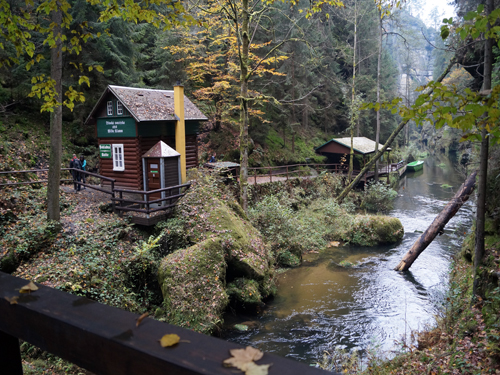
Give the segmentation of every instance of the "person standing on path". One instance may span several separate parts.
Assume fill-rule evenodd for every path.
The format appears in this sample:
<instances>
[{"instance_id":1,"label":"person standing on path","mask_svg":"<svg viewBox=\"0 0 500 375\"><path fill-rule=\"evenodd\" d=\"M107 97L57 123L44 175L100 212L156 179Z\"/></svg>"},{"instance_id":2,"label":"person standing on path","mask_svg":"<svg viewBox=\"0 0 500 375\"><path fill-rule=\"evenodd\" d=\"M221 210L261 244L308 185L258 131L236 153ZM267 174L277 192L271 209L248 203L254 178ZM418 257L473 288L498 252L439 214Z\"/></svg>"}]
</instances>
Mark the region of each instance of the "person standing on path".
<instances>
[{"instance_id":1,"label":"person standing on path","mask_svg":"<svg viewBox=\"0 0 500 375\"><path fill-rule=\"evenodd\" d=\"M83 155L80 156L81 169L84 171L86 171L86 166L87 164L85 159ZM84 184L86 183L86 175L85 173L81 173L81 179ZM85 185L84 187L83 185L83 189L86 189Z\"/></svg>"},{"instance_id":2,"label":"person standing on path","mask_svg":"<svg viewBox=\"0 0 500 375\"><path fill-rule=\"evenodd\" d=\"M81 170L81 165L80 159L76 158L74 158L70 163L70 168L73 168L72 172L73 176L74 188L75 191L79 191L81 190L80 179L81 178L79 170Z\"/></svg>"}]
</instances>

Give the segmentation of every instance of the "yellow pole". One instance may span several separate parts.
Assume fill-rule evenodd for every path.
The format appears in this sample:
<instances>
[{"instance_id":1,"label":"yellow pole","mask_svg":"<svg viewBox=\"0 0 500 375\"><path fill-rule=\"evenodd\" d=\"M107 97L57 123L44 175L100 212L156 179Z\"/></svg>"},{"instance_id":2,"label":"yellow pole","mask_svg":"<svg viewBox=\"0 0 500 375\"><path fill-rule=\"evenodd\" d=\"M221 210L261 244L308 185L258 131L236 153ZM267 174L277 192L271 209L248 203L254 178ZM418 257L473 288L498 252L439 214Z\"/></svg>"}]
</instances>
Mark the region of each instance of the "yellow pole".
<instances>
[{"instance_id":1,"label":"yellow pole","mask_svg":"<svg viewBox=\"0 0 500 375\"><path fill-rule=\"evenodd\" d=\"M182 85L178 85L174 87L174 109L176 116L180 119L176 121L175 132L175 141L176 151L180 153L181 180L181 184L186 182L186 160L185 129L184 106L184 89Z\"/></svg>"}]
</instances>

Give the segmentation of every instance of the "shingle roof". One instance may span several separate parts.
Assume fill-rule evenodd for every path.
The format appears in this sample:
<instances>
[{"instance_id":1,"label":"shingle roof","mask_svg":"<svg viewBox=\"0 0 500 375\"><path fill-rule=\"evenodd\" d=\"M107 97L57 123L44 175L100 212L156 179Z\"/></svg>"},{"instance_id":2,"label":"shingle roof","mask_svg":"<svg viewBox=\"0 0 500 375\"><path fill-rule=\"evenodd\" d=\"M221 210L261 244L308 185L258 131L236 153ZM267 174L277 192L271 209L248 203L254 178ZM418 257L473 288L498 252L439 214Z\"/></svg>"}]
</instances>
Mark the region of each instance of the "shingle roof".
<instances>
[{"instance_id":1,"label":"shingle roof","mask_svg":"<svg viewBox=\"0 0 500 375\"><path fill-rule=\"evenodd\" d=\"M162 141L157 142L152 148L143 155L143 158L152 157L158 158L159 157L169 157L180 156L180 153L179 153L175 150Z\"/></svg>"},{"instance_id":2,"label":"shingle roof","mask_svg":"<svg viewBox=\"0 0 500 375\"><path fill-rule=\"evenodd\" d=\"M107 89L103 94L89 116L88 121L104 99L108 91L112 92L122 103L138 122L145 121L172 121L177 120L174 110L174 90L164 90L137 88L109 85ZM208 121L207 117L184 95L184 102L185 120L191 120Z\"/></svg>"},{"instance_id":3,"label":"shingle roof","mask_svg":"<svg viewBox=\"0 0 500 375\"><path fill-rule=\"evenodd\" d=\"M362 154L367 154L375 152L375 148L376 142L368 138L364 137L353 137L353 149ZM317 151L322 147L330 143L331 142L335 142L344 146L350 149L351 145L351 137L345 137L343 138L334 138L324 144L320 146L315 149ZM379 150L382 148L383 144L379 143ZM387 148L387 151L391 151L391 148Z\"/></svg>"}]
</instances>

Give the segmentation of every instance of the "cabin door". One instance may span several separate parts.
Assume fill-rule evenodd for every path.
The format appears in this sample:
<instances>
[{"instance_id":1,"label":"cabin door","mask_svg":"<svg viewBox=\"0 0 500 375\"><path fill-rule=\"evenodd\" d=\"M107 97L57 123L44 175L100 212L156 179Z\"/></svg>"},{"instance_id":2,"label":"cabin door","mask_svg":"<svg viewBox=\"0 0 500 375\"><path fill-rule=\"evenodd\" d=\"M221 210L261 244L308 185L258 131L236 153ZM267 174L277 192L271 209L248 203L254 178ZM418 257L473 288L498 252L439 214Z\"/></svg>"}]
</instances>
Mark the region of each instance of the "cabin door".
<instances>
[{"instance_id":1,"label":"cabin door","mask_svg":"<svg viewBox=\"0 0 500 375\"><path fill-rule=\"evenodd\" d=\"M160 189L161 187L160 163L160 159L148 158L147 161L147 169L148 187L148 191ZM150 199L158 199L161 197L161 193L157 193L149 195Z\"/></svg>"}]
</instances>

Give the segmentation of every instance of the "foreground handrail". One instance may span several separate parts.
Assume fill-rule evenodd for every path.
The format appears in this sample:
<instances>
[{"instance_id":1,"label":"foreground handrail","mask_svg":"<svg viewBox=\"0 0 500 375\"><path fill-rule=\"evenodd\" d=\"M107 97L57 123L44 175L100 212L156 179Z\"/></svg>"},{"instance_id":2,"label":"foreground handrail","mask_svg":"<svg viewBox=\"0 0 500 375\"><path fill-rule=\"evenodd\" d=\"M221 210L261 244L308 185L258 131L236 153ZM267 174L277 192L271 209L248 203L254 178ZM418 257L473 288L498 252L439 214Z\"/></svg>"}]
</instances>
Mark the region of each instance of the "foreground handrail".
<instances>
[{"instance_id":1,"label":"foreground handrail","mask_svg":"<svg viewBox=\"0 0 500 375\"><path fill-rule=\"evenodd\" d=\"M229 349L241 348L240 345L147 318L138 324L139 315L41 285L37 285L40 289L30 294L20 294L18 290L29 282L0 271L0 348L0 362L2 366L2 373L13 375L22 375L22 368L18 338L28 342L90 371L102 375L136 374L145 375L171 374L182 375L228 375L235 374L236 369L223 367L223 360L230 357ZM328 372L295 361L270 354L265 354L258 364L273 364L269 369L269 374L306 375L320 375ZM174 347L162 348L158 341L164 334L178 334L182 341ZM17 304L11 304L7 298L18 297Z\"/></svg>"}]
</instances>

